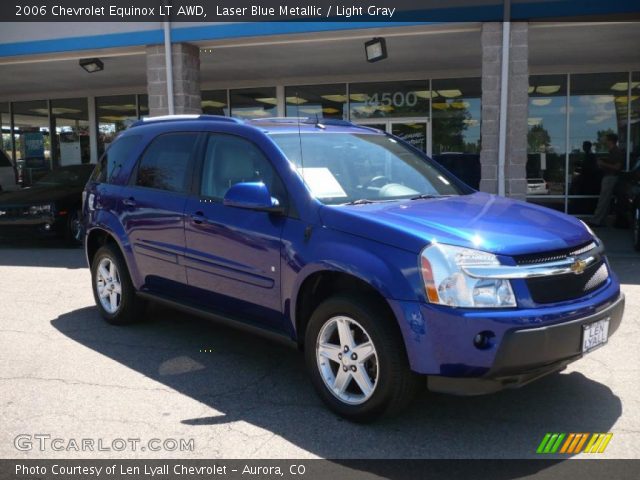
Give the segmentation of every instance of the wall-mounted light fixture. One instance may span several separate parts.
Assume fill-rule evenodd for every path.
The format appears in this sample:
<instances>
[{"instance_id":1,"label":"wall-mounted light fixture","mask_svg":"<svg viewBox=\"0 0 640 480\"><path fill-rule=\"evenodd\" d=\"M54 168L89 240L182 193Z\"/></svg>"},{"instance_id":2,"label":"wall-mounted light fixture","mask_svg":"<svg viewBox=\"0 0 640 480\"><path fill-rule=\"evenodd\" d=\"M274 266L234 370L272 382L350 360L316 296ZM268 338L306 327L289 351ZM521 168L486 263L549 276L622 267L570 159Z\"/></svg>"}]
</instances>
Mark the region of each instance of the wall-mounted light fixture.
<instances>
[{"instance_id":1,"label":"wall-mounted light fixture","mask_svg":"<svg viewBox=\"0 0 640 480\"><path fill-rule=\"evenodd\" d=\"M79 64L87 73L92 73L104 70L104 64L100 59L96 58L89 59L80 59Z\"/></svg>"},{"instance_id":2,"label":"wall-mounted light fixture","mask_svg":"<svg viewBox=\"0 0 640 480\"><path fill-rule=\"evenodd\" d=\"M366 58L368 62L376 62L387 58L387 53L386 42L384 38L378 37L366 42L365 45Z\"/></svg>"}]
</instances>

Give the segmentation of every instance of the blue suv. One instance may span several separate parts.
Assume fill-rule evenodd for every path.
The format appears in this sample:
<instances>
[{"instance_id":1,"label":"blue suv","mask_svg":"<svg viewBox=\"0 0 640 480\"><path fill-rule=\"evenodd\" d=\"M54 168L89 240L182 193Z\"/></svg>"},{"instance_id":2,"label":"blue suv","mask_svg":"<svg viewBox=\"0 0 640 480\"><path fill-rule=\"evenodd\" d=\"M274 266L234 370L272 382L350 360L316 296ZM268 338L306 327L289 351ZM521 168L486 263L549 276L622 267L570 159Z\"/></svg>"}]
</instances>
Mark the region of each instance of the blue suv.
<instances>
[{"instance_id":1,"label":"blue suv","mask_svg":"<svg viewBox=\"0 0 640 480\"><path fill-rule=\"evenodd\" d=\"M322 400L336 413L358 422L401 411L423 384L435 391L470 395L519 386L561 369L607 341L621 323L625 301L597 236L580 220L542 207L474 191L406 142L380 131L337 120L271 119L248 121L208 116L170 116L141 121L119 135L100 160L84 192L85 245L97 308L107 321L118 326L142 319L147 301L159 302L292 343L303 351L309 375Z\"/></svg>"}]
</instances>

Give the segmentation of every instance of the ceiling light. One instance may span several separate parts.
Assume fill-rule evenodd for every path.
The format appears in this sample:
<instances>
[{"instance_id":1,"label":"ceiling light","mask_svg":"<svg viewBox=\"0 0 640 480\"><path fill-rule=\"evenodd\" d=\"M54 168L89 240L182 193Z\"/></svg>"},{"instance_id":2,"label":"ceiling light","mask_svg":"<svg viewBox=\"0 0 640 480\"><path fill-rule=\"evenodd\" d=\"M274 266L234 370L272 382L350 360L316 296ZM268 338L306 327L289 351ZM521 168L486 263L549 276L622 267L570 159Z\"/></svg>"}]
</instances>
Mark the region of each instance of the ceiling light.
<instances>
[{"instance_id":1,"label":"ceiling light","mask_svg":"<svg viewBox=\"0 0 640 480\"><path fill-rule=\"evenodd\" d=\"M272 97L266 97L264 98L256 98L255 100L259 102L268 104L273 105L277 105L277 99Z\"/></svg>"},{"instance_id":2,"label":"ceiling light","mask_svg":"<svg viewBox=\"0 0 640 480\"><path fill-rule=\"evenodd\" d=\"M213 100L203 100L201 103L202 107L221 108L226 107L226 103Z\"/></svg>"},{"instance_id":3,"label":"ceiling light","mask_svg":"<svg viewBox=\"0 0 640 480\"><path fill-rule=\"evenodd\" d=\"M346 103L347 99L346 95L332 94L328 94L330 95L321 95L321 99L322 98L329 101L339 103Z\"/></svg>"},{"instance_id":4,"label":"ceiling light","mask_svg":"<svg viewBox=\"0 0 640 480\"><path fill-rule=\"evenodd\" d=\"M530 94L534 92L535 90L535 86L529 86L528 89L528 93Z\"/></svg>"},{"instance_id":5,"label":"ceiling light","mask_svg":"<svg viewBox=\"0 0 640 480\"><path fill-rule=\"evenodd\" d=\"M551 94L555 93L559 91L561 87L560 85L550 85L546 86L538 86L536 89L537 93L546 94Z\"/></svg>"},{"instance_id":6,"label":"ceiling light","mask_svg":"<svg viewBox=\"0 0 640 480\"><path fill-rule=\"evenodd\" d=\"M420 91L414 91L415 95L420 98L427 99L431 98L435 98L439 96L437 92L433 91L424 90Z\"/></svg>"},{"instance_id":7,"label":"ceiling light","mask_svg":"<svg viewBox=\"0 0 640 480\"><path fill-rule=\"evenodd\" d=\"M437 93L442 96L446 98L453 98L457 97L462 96L462 94L461 90L457 89L451 89L449 90L439 90Z\"/></svg>"},{"instance_id":8,"label":"ceiling light","mask_svg":"<svg viewBox=\"0 0 640 480\"><path fill-rule=\"evenodd\" d=\"M528 125L531 126L536 126L541 124L542 122L542 118L538 117L531 117L529 118L528 119Z\"/></svg>"},{"instance_id":9,"label":"ceiling light","mask_svg":"<svg viewBox=\"0 0 640 480\"><path fill-rule=\"evenodd\" d=\"M286 97L286 101L289 105L290 104L300 105L308 102L308 100L301 97L293 96L291 97Z\"/></svg>"},{"instance_id":10,"label":"ceiling light","mask_svg":"<svg viewBox=\"0 0 640 480\"><path fill-rule=\"evenodd\" d=\"M100 59L96 58L89 59L80 59L79 64L87 73L92 73L104 70L104 64Z\"/></svg>"},{"instance_id":11,"label":"ceiling light","mask_svg":"<svg viewBox=\"0 0 640 480\"><path fill-rule=\"evenodd\" d=\"M136 107L135 104L123 104L119 105L103 105L99 106L99 110L118 111L127 111L131 110L135 111Z\"/></svg>"},{"instance_id":12,"label":"ceiling light","mask_svg":"<svg viewBox=\"0 0 640 480\"><path fill-rule=\"evenodd\" d=\"M368 94L364 94L357 93L353 94L350 94L350 98L352 101L361 102L367 102L369 98L369 96Z\"/></svg>"},{"instance_id":13,"label":"ceiling light","mask_svg":"<svg viewBox=\"0 0 640 480\"><path fill-rule=\"evenodd\" d=\"M367 61L371 63L379 61L387 58L386 42L384 38L378 37L371 40L365 43L365 49L366 57Z\"/></svg>"},{"instance_id":14,"label":"ceiling light","mask_svg":"<svg viewBox=\"0 0 640 480\"><path fill-rule=\"evenodd\" d=\"M531 100L531 103L536 106L544 106L549 105L552 101L552 99L548 98L535 98Z\"/></svg>"},{"instance_id":15,"label":"ceiling light","mask_svg":"<svg viewBox=\"0 0 640 480\"><path fill-rule=\"evenodd\" d=\"M322 112L328 114L335 114L340 112L341 111L333 107L326 107L322 109Z\"/></svg>"},{"instance_id":16,"label":"ceiling light","mask_svg":"<svg viewBox=\"0 0 640 480\"><path fill-rule=\"evenodd\" d=\"M613 85L612 85L610 89L616 91L626 92L628 90L629 86L628 82L618 82ZM631 88L633 89L639 86L640 82L632 82L631 84Z\"/></svg>"}]
</instances>

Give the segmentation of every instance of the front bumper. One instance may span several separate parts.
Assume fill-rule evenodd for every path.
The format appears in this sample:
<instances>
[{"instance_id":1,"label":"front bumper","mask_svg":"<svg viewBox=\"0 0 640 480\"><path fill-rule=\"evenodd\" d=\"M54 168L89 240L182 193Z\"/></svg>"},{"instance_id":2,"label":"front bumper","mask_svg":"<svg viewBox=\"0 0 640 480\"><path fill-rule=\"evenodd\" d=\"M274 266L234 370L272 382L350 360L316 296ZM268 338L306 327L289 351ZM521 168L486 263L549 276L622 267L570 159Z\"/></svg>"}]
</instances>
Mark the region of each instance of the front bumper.
<instances>
[{"instance_id":1,"label":"front bumper","mask_svg":"<svg viewBox=\"0 0 640 480\"><path fill-rule=\"evenodd\" d=\"M47 214L30 217L0 220L0 238L30 238L34 236L40 237L59 236L63 234L66 224L66 216L56 216Z\"/></svg>"},{"instance_id":2,"label":"front bumper","mask_svg":"<svg viewBox=\"0 0 640 480\"><path fill-rule=\"evenodd\" d=\"M620 294L617 300L606 308L595 314L564 323L535 328L519 329L506 332L498 349L493 366L488 372L479 377L460 377L428 376L428 386L431 391L463 395L476 395L490 393L506 388L515 388L526 384L546 375L563 369L570 363L582 357L582 336L583 326L606 318L609 318L609 337L619 328L623 316L625 301L624 295Z\"/></svg>"}]
</instances>

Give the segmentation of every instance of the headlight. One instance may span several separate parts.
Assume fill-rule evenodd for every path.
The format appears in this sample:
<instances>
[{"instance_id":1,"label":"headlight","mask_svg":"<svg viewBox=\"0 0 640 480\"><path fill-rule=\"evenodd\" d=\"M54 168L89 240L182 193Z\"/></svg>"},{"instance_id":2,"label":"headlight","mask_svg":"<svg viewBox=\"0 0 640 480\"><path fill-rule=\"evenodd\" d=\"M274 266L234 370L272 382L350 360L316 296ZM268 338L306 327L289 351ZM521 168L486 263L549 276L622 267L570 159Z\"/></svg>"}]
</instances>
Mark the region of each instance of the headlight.
<instances>
[{"instance_id":1,"label":"headlight","mask_svg":"<svg viewBox=\"0 0 640 480\"><path fill-rule=\"evenodd\" d=\"M509 280L499 279L481 279L469 277L463 270L465 266L487 266L500 265L496 255L476 250L443 244L435 243L426 247L421 253L420 260L422 276L428 301L432 303L456 307L479 308L504 308L517 306L514 294Z\"/></svg>"},{"instance_id":2,"label":"headlight","mask_svg":"<svg viewBox=\"0 0 640 480\"><path fill-rule=\"evenodd\" d=\"M48 204L46 205L34 205L29 207L29 214L32 215L37 215L41 214L50 213L52 210L52 205Z\"/></svg>"}]
</instances>

